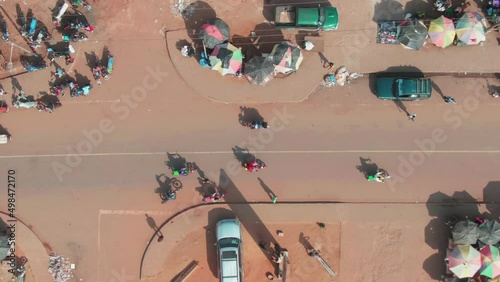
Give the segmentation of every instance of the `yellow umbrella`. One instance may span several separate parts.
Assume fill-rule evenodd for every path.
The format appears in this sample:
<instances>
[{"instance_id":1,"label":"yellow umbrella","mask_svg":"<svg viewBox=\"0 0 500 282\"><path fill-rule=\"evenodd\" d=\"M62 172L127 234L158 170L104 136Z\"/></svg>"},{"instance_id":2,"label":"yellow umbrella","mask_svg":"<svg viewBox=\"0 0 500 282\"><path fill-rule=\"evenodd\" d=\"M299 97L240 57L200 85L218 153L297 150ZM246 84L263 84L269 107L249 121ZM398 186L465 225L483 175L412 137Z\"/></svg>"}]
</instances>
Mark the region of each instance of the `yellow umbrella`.
<instances>
[{"instance_id":1,"label":"yellow umbrella","mask_svg":"<svg viewBox=\"0 0 500 282\"><path fill-rule=\"evenodd\" d=\"M454 25L452 20L442 16L432 21L431 21L428 32L431 39L432 43L439 47L444 48L452 44L454 40L456 34Z\"/></svg>"}]
</instances>

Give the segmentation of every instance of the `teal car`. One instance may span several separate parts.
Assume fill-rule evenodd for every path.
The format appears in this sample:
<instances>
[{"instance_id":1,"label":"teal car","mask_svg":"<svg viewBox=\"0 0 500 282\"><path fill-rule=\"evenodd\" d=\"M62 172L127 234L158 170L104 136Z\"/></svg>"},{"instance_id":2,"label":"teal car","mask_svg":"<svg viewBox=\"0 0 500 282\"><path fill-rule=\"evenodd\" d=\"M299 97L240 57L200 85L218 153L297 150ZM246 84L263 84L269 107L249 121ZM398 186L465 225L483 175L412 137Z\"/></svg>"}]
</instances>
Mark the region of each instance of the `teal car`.
<instances>
[{"instance_id":1,"label":"teal car","mask_svg":"<svg viewBox=\"0 0 500 282\"><path fill-rule=\"evenodd\" d=\"M276 6L275 23L275 27L279 28L313 29L326 31L330 30L334 30L338 28L339 17L337 8L331 7L304 8L300 8L292 6Z\"/></svg>"},{"instance_id":2,"label":"teal car","mask_svg":"<svg viewBox=\"0 0 500 282\"><path fill-rule=\"evenodd\" d=\"M381 78L377 79L376 84L376 94L377 98L385 100L398 100L405 101L422 100L429 99L432 94L432 83L431 79L427 78L396 78Z\"/></svg>"}]
</instances>

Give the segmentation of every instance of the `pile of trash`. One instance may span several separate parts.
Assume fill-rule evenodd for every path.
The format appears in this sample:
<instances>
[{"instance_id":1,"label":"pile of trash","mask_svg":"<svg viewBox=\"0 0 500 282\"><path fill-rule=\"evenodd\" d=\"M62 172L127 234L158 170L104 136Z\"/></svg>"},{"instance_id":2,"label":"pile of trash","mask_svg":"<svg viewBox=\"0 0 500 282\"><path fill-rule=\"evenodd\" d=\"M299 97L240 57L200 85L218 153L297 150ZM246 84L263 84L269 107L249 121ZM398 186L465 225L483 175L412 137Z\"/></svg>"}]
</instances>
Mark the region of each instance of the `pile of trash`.
<instances>
[{"instance_id":1,"label":"pile of trash","mask_svg":"<svg viewBox=\"0 0 500 282\"><path fill-rule=\"evenodd\" d=\"M324 87L325 86L328 87L336 85L342 86L350 84L351 81L358 78L363 77L363 74L359 73L351 73L347 72L347 70L345 66L343 66L339 68L334 72L325 75L324 80L322 83Z\"/></svg>"},{"instance_id":2,"label":"pile of trash","mask_svg":"<svg viewBox=\"0 0 500 282\"><path fill-rule=\"evenodd\" d=\"M172 13L176 16L182 16L185 21L187 19L194 14L196 4L192 4L191 5L190 0L171 0L172 4L171 5L171 9Z\"/></svg>"},{"instance_id":3,"label":"pile of trash","mask_svg":"<svg viewBox=\"0 0 500 282\"><path fill-rule=\"evenodd\" d=\"M64 282L68 281L73 277L72 273L72 269L74 269L74 265L69 262L70 261L56 254L51 254L49 258L49 270L48 268L49 273L51 273L53 278L55 282Z\"/></svg>"}]
</instances>

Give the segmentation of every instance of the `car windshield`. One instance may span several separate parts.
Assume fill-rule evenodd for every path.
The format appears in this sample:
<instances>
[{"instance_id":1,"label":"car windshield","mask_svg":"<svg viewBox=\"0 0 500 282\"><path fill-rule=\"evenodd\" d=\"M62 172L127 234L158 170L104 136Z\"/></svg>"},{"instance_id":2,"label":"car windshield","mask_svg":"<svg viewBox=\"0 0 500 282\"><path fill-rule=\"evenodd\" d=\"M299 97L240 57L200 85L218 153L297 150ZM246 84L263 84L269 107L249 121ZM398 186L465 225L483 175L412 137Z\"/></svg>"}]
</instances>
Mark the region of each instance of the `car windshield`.
<instances>
[{"instance_id":1,"label":"car windshield","mask_svg":"<svg viewBox=\"0 0 500 282\"><path fill-rule=\"evenodd\" d=\"M319 26L323 26L325 22L325 9L320 9L322 8L318 9L319 11L319 19L318 24Z\"/></svg>"},{"instance_id":2,"label":"car windshield","mask_svg":"<svg viewBox=\"0 0 500 282\"><path fill-rule=\"evenodd\" d=\"M232 247L237 248L239 247L239 239L235 238L224 238L219 240L219 244L220 248Z\"/></svg>"}]
</instances>

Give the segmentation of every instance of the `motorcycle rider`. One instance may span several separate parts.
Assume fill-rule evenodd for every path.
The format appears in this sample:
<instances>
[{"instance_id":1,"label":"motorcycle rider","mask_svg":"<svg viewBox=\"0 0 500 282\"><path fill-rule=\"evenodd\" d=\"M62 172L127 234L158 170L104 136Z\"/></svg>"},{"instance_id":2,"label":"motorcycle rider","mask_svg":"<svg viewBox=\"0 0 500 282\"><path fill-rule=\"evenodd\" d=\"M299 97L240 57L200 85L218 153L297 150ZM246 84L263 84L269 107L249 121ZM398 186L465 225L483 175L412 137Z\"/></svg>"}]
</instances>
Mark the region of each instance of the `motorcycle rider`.
<instances>
[{"instance_id":1,"label":"motorcycle rider","mask_svg":"<svg viewBox=\"0 0 500 282\"><path fill-rule=\"evenodd\" d=\"M454 98L450 96L444 96L444 100L446 103L455 104L456 104L456 102Z\"/></svg>"},{"instance_id":2,"label":"motorcycle rider","mask_svg":"<svg viewBox=\"0 0 500 282\"><path fill-rule=\"evenodd\" d=\"M262 122L256 121L251 123L251 128L253 129L257 129L261 128L265 129L269 128L268 123L266 122Z\"/></svg>"}]
</instances>

